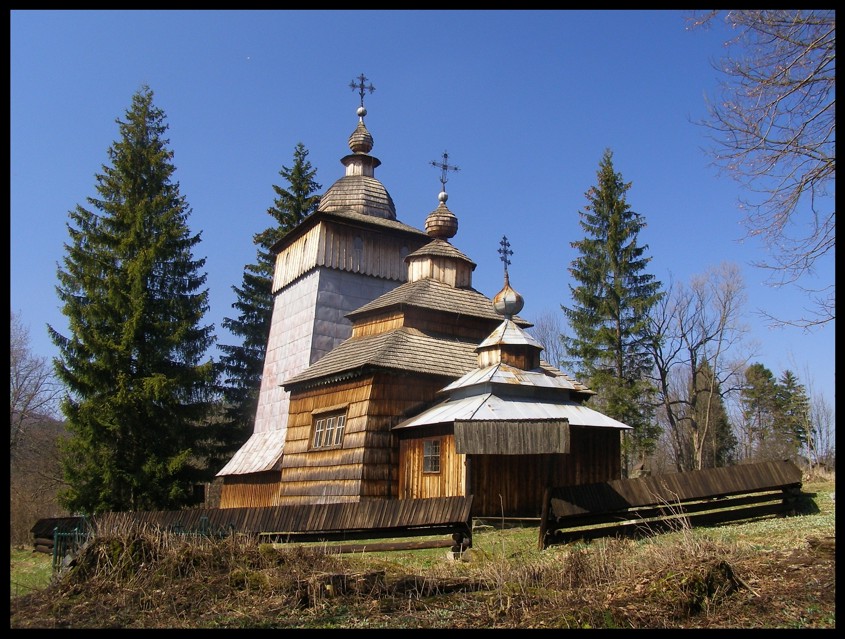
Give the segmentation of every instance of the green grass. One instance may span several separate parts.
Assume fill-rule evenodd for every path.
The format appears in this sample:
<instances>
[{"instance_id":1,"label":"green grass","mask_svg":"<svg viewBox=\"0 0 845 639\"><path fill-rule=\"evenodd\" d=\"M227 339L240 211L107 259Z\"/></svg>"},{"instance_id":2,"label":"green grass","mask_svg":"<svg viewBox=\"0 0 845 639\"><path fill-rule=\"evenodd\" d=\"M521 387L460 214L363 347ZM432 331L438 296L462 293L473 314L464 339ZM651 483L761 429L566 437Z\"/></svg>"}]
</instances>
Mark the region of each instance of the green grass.
<instances>
[{"instance_id":1,"label":"green grass","mask_svg":"<svg viewBox=\"0 0 845 639\"><path fill-rule=\"evenodd\" d=\"M10 554L11 563L10 570L10 598L25 595L35 590L39 590L48 586L52 577L52 555L45 553L35 552L31 549L21 548L12 548Z\"/></svg>"}]
</instances>

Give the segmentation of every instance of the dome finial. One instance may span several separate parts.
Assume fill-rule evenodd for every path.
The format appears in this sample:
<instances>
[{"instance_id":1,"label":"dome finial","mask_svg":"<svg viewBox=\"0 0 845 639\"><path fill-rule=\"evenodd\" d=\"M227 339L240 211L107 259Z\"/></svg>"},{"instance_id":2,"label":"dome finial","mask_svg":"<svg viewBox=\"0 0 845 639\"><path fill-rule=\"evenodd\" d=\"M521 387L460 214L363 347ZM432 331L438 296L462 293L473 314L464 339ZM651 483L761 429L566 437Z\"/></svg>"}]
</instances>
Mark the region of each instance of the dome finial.
<instances>
[{"instance_id":1,"label":"dome finial","mask_svg":"<svg viewBox=\"0 0 845 639\"><path fill-rule=\"evenodd\" d=\"M368 78L367 79L363 73L357 78L358 82L356 85L355 79L350 82L350 86L353 91L358 90L360 98L360 105L357 111L358 115L362 122L364 117L367 113L366 109L364 106L364 99L365 91L368 90L371 94L375 89L371 82L368 86L367 84Z\"/></svg>"},{"instance_id":2,"label":"dome finial","mask_svg":"<svg viewBox=\"0 0 845 639\"><path fill-rule=\"evenodd\" d=\"M503 288L493 299L494 310L509 319L521 311L524 305L524 301L521 295L512 288L509 283L508 266L510 262L509 256L513 254L506 236L503 235L498 252L504 265L504 284Z\"/></svg>"}]
</instances>

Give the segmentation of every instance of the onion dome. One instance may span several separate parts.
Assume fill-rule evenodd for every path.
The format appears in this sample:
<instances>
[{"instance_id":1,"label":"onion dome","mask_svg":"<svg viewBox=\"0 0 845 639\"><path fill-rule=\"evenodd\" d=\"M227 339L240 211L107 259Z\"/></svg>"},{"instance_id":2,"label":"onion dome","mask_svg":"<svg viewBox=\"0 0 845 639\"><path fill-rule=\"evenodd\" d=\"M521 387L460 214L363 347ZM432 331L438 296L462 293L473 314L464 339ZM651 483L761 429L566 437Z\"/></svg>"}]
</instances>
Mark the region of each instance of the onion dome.
<instances>
[{"instance_id":1,"label":"onion dome","mask_svg":"<svg viewBox=\"0 0 845 639\"><path fill-rule=\"evenodd\" d=\"M437 196L440 202L436 209L431 212L427 217L425 221L425 230L428 235L436 239L441 239L446 240L455 236L458 229L458 221L456 216L450 211L446 205L448 197L447 192L443 191Z\"/></svg>"},{"instance_id":2,"label":"onion dome","mask_svg":"<svg viewBox=\"0 0 845 639\"><path fill-rule=\"evenodd\" d=\"M506 236L503 236L498 251L504 264L504 285L502 289L493 299L493 306L495 311L506 318L510 319L521 311L524 306L524 298L510 286L508 272L507 268L510 263L509 256L513 254Z\"/></svg>"},{"instance_id":3,"label":"onion dome","mask_svg":"<svg viewBox=\"0 0 845 639\"><path fill-rule=\"evenodd\" d=\"M351 211L356 213L394 220L396 216L395 204L383 184L374 177L375 168L381 164L379 159L369 154L373 147L373 138L364 123L364 117L368 114L363 102L365 88L371 92L375 90L372 85L364 85L367 79L362 73L357 84L353 81L350 86L360 92L361 103L357 110L359 120L355 130L349 137L348 144L352 153L342 158L341 162L346 168L346 174L334 183L321 197L318 211Z\"/></svg>"},{"instance_id":4,"label":"onion dome","mask_svg":"<svg viewBox=\"0 0 845 639\"><path fill-rule=\"evenodd\" d=\"M510 319L524 308L524 298L509 285L509 277L506 271L504 286L502 290L493 297L493 306L495 311L506 318Z\"/></svg>"}]
</instances>

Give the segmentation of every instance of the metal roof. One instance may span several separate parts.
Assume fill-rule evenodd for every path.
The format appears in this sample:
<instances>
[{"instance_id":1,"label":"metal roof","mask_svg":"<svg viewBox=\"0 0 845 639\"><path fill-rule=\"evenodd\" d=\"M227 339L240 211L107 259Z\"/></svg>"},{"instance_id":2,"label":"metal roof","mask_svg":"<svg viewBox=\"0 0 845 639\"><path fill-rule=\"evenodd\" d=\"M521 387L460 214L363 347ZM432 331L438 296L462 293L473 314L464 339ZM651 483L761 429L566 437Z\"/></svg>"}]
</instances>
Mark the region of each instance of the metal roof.
<instances>
[{"instance_id":1,"label":"metal roof","mask_svg":"<svg viewBox=\"0 0 845 639\"><path fill-rule=\"evenodd\" d=\"M531 398L501 397L491 392L457 399L448 399L419 414L396 425L395 430L460 421L479 421L490 420L494 421L565 420L572 426L585 426L631 430L630 426L571 400L555 402L541 401Z\"/></svg>"},{"instance_id":2,"label":"metal roof","mask_svg":"<svg viewBox=\"0 0 845 639\"><path fill-rule=\"evenodd\" d=\"M499 363L480 369L476 368L444 388L442 392L448 392L483 384L505 384L511 386L517 385L575 391L581 393L593 393L583 385L550 366L527 371L503 363Z\"/></svg>"},{"instance_id":3,"label":"metal roof","mask_svg":"<svg viewBox=\"0 0 845 639\"><path fill-rule=\"evenodd\" d=\"M245 474L273 470L282 455L286 432L286 428L266 431L255 432L222 469L218 472L217 476Z\"/></svg>"}]
</instances>

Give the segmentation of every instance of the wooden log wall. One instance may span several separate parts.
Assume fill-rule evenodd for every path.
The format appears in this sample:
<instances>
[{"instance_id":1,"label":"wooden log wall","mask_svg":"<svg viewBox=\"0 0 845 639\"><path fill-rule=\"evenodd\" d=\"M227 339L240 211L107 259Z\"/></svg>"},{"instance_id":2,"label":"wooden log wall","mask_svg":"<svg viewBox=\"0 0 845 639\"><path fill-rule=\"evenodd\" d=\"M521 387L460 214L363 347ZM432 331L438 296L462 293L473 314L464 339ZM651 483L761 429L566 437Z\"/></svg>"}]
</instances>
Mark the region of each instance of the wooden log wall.
<instances>
[{"instance_id":1,"label":"wooden log wall","mask_svg":"<svg viewBox=\"0 0 845 639\"><path fill-rule=\"evenodd\" d=\"M280 504L300 504L375 498L396 498L398 493L398 443L390 431L396 417L412 407L431 400L445 382L441 379L424 380L400 376L377 373L372 375L329 386L296 391L291 394L290 414L280 482ZM343 441L340 448L317 450L310 448L314 412L334 409L347 411Z\"/></svg>"}]
</instances>

